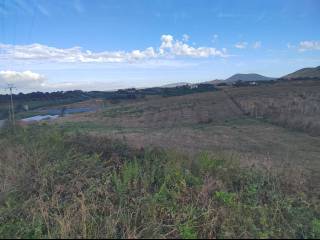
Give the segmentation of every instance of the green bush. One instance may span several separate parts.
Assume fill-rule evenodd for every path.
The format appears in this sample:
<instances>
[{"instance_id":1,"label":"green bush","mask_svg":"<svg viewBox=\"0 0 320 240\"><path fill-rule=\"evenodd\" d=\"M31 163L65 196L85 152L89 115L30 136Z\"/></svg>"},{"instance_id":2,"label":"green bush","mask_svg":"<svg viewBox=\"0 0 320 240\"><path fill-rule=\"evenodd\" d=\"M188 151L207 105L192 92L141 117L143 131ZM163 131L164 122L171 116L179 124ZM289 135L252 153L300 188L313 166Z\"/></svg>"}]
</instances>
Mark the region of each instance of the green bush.
<instances>
[{"instance_id":1,"label":"green bush","mask_svg":"<svg viewBox=\"0 0 320 240\"><path fill-rule=\"evenodd\" d=\"M15 133L2 132L0 136L0 214L0 238L171 238L318 238L320 231L320 207L319 200L314 200L309 192L298 192L294 189L289 189L288 179L264 169L243 168L229 159L204 153L192 160L183 155L158 149L137 150L133 149L118 141L113 141L104 137L97 137L79 134L73 136L56 126L39 126L17 129Z\"/></svg>"},{"instance_id":2,"label":"green bush","mask_svg":"<svg viewBox=\"0 0 320 240\"><path fill-rule=\"evenodd\" d=\"M320 238L320 219L314 219L312 222L312 237L315 238Z\"/></svg>"}]
</instances>

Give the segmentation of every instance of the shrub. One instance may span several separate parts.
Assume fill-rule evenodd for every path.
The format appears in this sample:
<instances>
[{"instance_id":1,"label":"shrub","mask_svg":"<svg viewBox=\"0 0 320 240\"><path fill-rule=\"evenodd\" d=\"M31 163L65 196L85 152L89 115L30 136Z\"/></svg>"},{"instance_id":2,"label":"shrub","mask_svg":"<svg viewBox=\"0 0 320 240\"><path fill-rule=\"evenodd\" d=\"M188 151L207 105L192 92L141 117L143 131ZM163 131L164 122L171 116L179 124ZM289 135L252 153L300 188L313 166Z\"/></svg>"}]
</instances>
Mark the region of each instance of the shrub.
<instances>
[{"instance_id":1,"label":"shrub","mask_svg":"<svg viewBox=\"0 0 320 240\"><path fill-rule=\"evenodd\" d=\"M153 149L141 150L133 149L118 141L114 141L107 138L82 135L73 136L54 126L38 126L27 128L17 129L14 135L9 132L1 133L0 180L0 238L170 238L318 238L320 232L319 216L319 200L314 200L308 192L297 192L294 185L287 183L288 179L264 169L248 168L241 168L233 161L204 153L192 160L178 153L167 152L161 149Z\"/></svg>"}]
</instances>

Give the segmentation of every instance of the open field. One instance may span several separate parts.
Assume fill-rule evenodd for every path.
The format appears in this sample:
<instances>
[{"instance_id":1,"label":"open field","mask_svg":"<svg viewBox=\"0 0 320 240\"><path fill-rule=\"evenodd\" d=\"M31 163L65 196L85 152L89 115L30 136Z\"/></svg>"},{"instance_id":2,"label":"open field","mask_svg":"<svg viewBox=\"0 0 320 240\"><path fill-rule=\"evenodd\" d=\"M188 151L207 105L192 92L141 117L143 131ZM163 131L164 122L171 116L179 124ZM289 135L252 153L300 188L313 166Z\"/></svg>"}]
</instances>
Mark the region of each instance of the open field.
<instances>
[{"instance_id":1,"label":"open field","mask_svg":"<svg viewBox=\"0 0 320 240\"><path fill-rule=\"evenodd\" d=\"M271 85L262 86L255 88L245 87L236 89L232 88L225 91L241 106L241 107L246 113L255 118L262 118L275 124L296 130L300 130L308 133L312 135L316 135L320 136L320 81L295 81L291 82L281 82Z\"/></svg>"},{"instance_id":2,"label":"open field","mask_svg":"<svg viewBox=\"0 0 320 240\"><path fill-rule=\"evenodd\" d=\"M95 113L76 115L57 120L58 123L71 131L84 131L96 135L105 135L120 139L124 139L131 145L137 147L146 147L155 146L183 152L192 155L205 151L230 155L236 155L244 165L256 164L272 167L286 166L303 169L313 180L320 179L320 137L316 134L320 112L317 103L319 99L320 85L316 83L310 83L303 88L297 83L282 83L278 85L238 88L227 88L222 91L207 93L195 94L169 98L155 97L137 101L123 102L113 105L109 104L106 108ZM264 104L268 105L272 99L274 108L288 113L287 121L294 121L293 115L297 118L304 119L303 116L314 124L306 130L299 125L286 125L278 121L278 115L269 115L265 118L253 115L245 106L256 105L258 100L263 109ZM307 97L298 103L300 108L288 108L302 93ZM318 187L315 181L311 181L316 189ZM308 131L312 129L313 135ZM268 96L269 101L265 100Z\"/></svg>"},{"instance_id":3,"label":"open field","mask_svg":"<svg viewBox=\"0 0 320 240\"><path fill-rule=\"evenodd\" d=\"M240 166L237 157L203 153L193 157L157 148L141 149L132 148L122 142L104 137L81 133L74 135L56 126L36 125L16 129L15 134L5 131L0 134L0 228L0 238L187 238L316 238L320 236L320 224L319 199L297 168L282 168L272 169Z\"/></svg>"},{"instance_id":4,"label":"open field","mask_svg":"<svg viewBox=\"0 0 320 240\"><path fill-rule=\"evenodd\" d=\"M253 87L224 87L218 91L171 97L154 96L133 100L110 101L106 100L92 100L63 105L70 108L97 107L97 112L70 115L51 121L19 127L13 132L3 128L0 137L0 237L57 238L87 237L98 238L236 238L315 238L320 236L319 188L320 176L320 138L317 131L319 111L318 104L319 84L310 82L304 87L295 82ZM278 114L262 114L263 110L271 108ZM304 120L302 125L290 120L294 117ZM288 114L286 122L279 121L279 114L284 118ZM46 107L34 111L48 111ZM305 128L308 121L312 124Z\"/></svg>"}]
</instances>

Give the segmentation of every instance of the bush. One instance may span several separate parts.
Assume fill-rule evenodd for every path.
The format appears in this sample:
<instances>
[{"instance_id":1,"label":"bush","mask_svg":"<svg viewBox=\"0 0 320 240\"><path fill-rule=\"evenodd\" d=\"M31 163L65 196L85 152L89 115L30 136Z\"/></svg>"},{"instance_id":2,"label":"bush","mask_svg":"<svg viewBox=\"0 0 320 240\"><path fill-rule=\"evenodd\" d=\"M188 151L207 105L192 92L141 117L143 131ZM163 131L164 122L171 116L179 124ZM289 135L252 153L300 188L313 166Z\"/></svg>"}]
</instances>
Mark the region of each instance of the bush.
<instances>
[{"instance_id":1,"label":"bush","mask_svg":"<svg viewBox=\"0 0 320 240\"><path fill-rule=\"evenodd\" d=\"M297 188L281 176L263 169L241 168L232 161L204 153L192 161L185 156L160 149L137 150L131 148L120 142L101 137L82 135L69 135L61 129L50 126L36 126L28 128L17 129L14 136L10 132L2 133L0 140L0 183L0 238L164 238L319 238L320 224L319 201L311 199L307 193L290 190L288 187Z\"/></svg>"}]
</instances>

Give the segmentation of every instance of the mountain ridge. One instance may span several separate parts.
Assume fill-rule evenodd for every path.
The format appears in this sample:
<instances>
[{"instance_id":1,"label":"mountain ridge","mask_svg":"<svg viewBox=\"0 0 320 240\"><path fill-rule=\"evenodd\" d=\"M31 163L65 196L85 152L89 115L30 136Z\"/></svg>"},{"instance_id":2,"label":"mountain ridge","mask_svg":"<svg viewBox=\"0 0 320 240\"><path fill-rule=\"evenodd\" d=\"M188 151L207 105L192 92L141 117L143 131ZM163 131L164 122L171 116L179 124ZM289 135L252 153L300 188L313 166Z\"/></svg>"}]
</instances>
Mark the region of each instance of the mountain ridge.
<instances>
[{"instance_id":1,"label":"mountain ridge","mask_svg":"<svg viewBox=\"0 0 320 240\"><path fill-rule=\"evenodd\" d=\"M320 66L316 66L318 67L313 67L303 68L301 69L286 75L280 78L285 79L291 80L289 79L306 78L319 78L320 80Z\"/></svg>"},{"instance_id":2,"label":"mountain ridge","mask_svg":"<svg viewBox=\"0 0 320 240\"><path fill-rule=\"evenodd\" d=\"M244 74L238 73L239 74L235 74L225 80L227 82L245 81L266 81L273 80L276 78L273 78L265 76L259 74L253 73Z\"/></svg>"}]
</instances>

